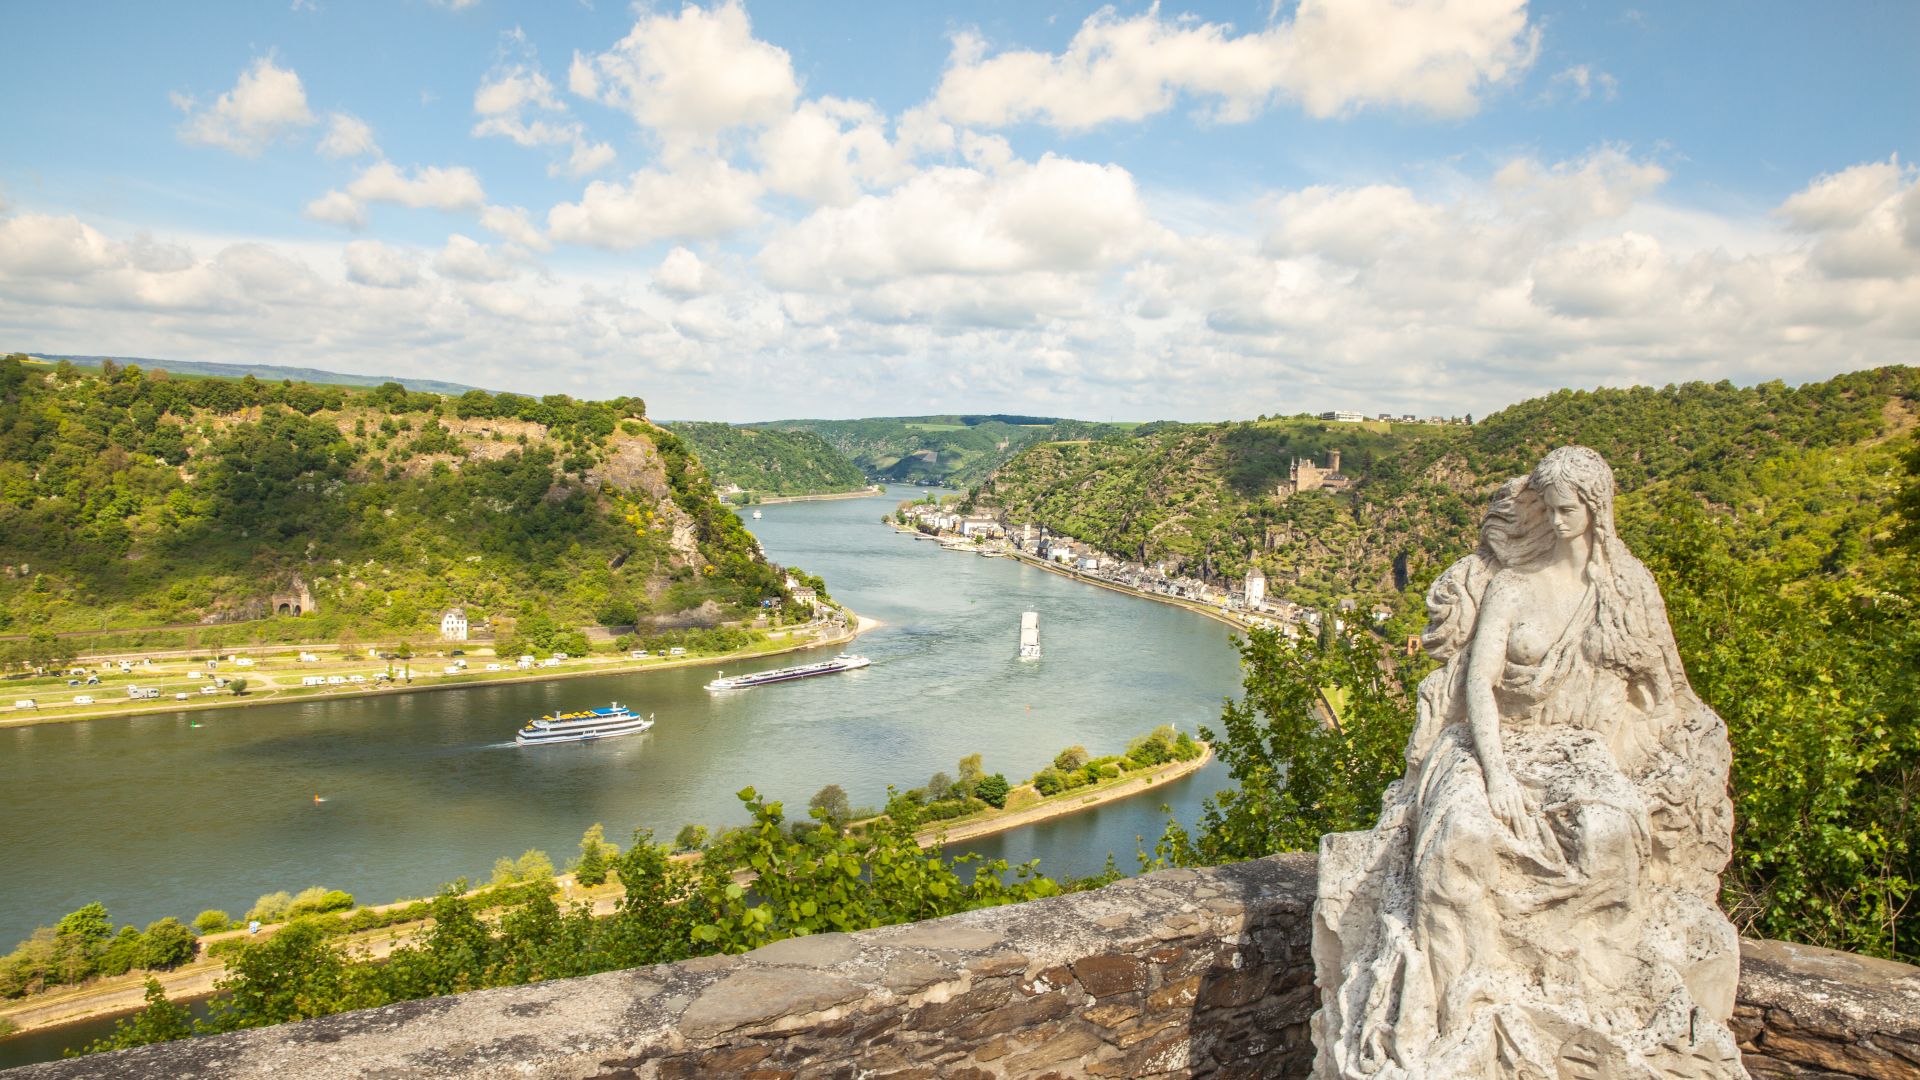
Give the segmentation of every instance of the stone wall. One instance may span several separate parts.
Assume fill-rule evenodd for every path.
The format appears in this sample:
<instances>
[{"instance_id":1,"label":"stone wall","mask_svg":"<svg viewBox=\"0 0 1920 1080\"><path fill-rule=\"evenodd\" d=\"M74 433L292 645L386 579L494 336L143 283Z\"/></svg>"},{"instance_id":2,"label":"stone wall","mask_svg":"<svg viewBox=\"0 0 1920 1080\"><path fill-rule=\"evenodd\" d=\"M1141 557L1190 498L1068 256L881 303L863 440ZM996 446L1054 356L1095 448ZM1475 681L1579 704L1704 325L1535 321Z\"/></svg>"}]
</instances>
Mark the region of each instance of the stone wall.
<instances>
[{"instance_id":1,"label":"stone wall","mask_svg":"<svg viewBox=\"0 0 1920 1080\"><path fill-rule=\"evenodd\" d=\"M751 953L401 1004L286 1026L31 1067L19 1077L535 1077L989 1078L1218 1076L1304 1077L1313 1058L1306 1023L1316 1004L1308 946L1314 859L1296 854L1200 871L1176 870L1124 881L1102 890L866 932L788 940ZM1752 942L1736 1025L1756 1077L1920 1077L1920 970L1819 950Z\"/></svg>"}]
</instances>

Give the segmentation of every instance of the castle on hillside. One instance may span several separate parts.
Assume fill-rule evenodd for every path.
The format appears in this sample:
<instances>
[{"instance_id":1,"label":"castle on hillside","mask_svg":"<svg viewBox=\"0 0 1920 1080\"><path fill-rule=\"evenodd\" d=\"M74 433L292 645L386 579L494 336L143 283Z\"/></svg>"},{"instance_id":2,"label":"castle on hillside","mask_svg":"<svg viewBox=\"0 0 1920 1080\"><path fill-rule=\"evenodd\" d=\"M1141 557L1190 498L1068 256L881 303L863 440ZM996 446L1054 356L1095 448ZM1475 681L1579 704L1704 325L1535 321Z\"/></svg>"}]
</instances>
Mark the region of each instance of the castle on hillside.
<instances>
[{"instance_id":1,"label":"castle on hillside","mask_svg":"<svg viewBox=\"0 0 1920 1080\"><path fill-rule=\"evenodd\" d=\"M1318 491L1338 492L1348 490L1352 485L1353 481L1341 473L1341 450L1333 449L1328 451L1328 466L1323 469L1315 465L1311 459L1294 458L1287 480L1278 485L1275 496L1281 501L1301 492Z\"/></svg>"},{"instance_id":2,"label":"castle on hillside","mask_svg":"<svg viewBox=\"0 0 1920 1080\"><path fill-rule=\"evenodd\" d=\"M267 606L269 614L285 616L296 616L316 612L317 606L308 587L299 574L293 574L288 589L272 594L269 598Z\"/></svg>"}]
</instances>

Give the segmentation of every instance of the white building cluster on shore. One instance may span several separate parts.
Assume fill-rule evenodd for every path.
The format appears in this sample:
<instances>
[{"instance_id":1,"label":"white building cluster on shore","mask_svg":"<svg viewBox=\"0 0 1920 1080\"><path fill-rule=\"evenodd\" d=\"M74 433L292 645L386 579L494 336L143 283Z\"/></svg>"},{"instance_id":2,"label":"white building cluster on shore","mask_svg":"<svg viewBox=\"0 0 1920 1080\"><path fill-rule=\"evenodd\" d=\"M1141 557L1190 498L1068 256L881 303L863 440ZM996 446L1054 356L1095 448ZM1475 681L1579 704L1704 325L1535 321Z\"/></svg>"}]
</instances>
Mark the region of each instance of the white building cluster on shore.
<instances>
[{"instance_id":1,"label":"white building cluster on shore","mask_svg":"<svg viewBox=\"0 0 1920 1080\"><path fill-rule=\"evenodd\" d=\"M1074 538L1058 535L1032 522L1012 525L988 514L962 514L953 507L934 504L913 504L900 509L910 527L934 536L977 538L1036 560L1054 564L1098 582L1147 594L1212 607L1242 624L1276 629L1289 637L1318 633L1323 616L1319 610L1267 595L1265 575L1257 566L1251 569L1239 589L1221 588L1196 577L1182 574L1164 562L1149 564L1115 557ZM1343 629L1358 607L1356 600L1343 599L1333 614L1335 631ZM1392 615L1385 606L1376 606L1368 614L1376 625Z\"/></svg>"}]
</instances>

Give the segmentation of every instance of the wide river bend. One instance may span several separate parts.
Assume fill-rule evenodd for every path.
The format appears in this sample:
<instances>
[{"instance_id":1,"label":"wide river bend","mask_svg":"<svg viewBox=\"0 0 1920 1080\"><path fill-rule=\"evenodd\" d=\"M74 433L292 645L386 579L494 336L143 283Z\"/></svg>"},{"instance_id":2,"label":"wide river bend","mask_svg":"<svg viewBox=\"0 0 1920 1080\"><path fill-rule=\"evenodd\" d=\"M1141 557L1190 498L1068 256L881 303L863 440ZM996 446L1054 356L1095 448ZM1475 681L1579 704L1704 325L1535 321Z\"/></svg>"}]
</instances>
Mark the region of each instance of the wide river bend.
<instances>
[{"instance_id":1,"label":"wide river bend","mask_svg":"<svg viewBox=\"0 0 1920 1080\"><path fill-rule=\"evenodd\" d=\"M856 806L882 804L887 786L914 787L970 752L1017 782L1075 742L1103 754L1161 722L1190 730L1217 717L1223 696L1238 692L1238 669L1228 627L1191 612L1090 586L1008 560L948 552L889 530L879 516L925 489L891 488L885 497L770 506L750 524L772 559L822 575L837 599L884 624L854 646L874 661L865 671L717 696L703 690L712 668L0 729L0 950L88 901L103 901L118 924L220 908L238 916L262 893L318 885L349 890L364 904L422 895L459 876L486 878L495 858L539 847L563 865L586 827L598 821L621 843L639 825L668 840L686 822L728 826L746 820L733 792L749 785L798 809L824 784L841 783ZM1095 873L1110 851L1132 873L1137 836L1158 836L1164 802L1190 823L1202 798L1227 782L1217 763L1161 792L980 841L963 849L1040 862L1053 875ZM528 716L615 701L658 715L654 731L601 743L516 749L511 733ZM1040 612L1044 658L1028 663L1015 658L1020 613ZM762 659L727 670L745 671L797 663L795 656Z\"/></svg>"}]
</instances>

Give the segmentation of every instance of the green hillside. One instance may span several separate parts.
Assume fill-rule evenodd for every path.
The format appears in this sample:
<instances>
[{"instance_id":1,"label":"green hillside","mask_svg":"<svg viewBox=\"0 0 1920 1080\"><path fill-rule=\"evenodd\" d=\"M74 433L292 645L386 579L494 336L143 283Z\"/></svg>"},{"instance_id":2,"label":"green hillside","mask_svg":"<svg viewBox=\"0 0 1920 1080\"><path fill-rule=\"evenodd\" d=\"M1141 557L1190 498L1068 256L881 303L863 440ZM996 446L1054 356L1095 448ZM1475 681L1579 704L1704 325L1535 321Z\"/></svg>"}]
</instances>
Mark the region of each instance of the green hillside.
<instances>
[{"instance_id":1,"label":"green hillside","mask_svg":"<svg viewBox=\"0 0 1920 1080\"><path fill-rule=\"evenodd\" d=\"M597 402L472 391L452 399L387 385L365 391L288 382L178 378L127 367L88 373L68 364L48 369L0 359L0 635L177 627L129 638L146 644L335 639L433 633L443 608L462 604L473 620L515 620L522 633L701 610L706 622L754 610L783 586L735 515L717 503L708 479L683 439L650 423L636 397ZM314 603L300 618L279 614L268 601L305 585Z\"/></svg>"},{"instance_id":2,"label":"green hillside","mask_svg":"<svg viewBox=\"0 0 1920 1080\"><path fill-rule=\"evenodd\" d=\"M1899 470L1885 438L1909 423L1920 394L1920 370L1894 366L1794 388L1776 382L1741 389L1728 383L1558 393L1518 404L1469 429L1288 420L1200 425L1155 425L1088 444L1037 444L1008 462L979 490L980 501L1132 559L1169 562L1221 581L1236 579L1257 562L1268 576L1270 592L1304 603L1324 604L1341 597L1391 601L1468 548L1484 499L1504 478L1524 472L1550 447L1577 442L1599 449L1613 463L1623 491L1647 497L1675 488L1726 511L1772 515L1811 489L1795 480L1811 471L1842 469L1861 476L1852 500L1865 514ZM1283 501L1272 494L1294 455L1320 460L1334 447L1343 450L1343 471L1357 481L1350 493L1301 493ZM1798 553L1826 545L1828 556L1860 522L1829 520L1818 537L1803 532L1777 538Z\"/></svg>"},{"instance_id":3,"label":"green hillside","mask_svg":"<svg viewBox=\"0 0 1920 1080\"><path fill-rule=\"evenodd\" d=\"M965 487L981 482L1000 465L1030 445L1043 441L1095 438L1125 430L1130 426L1042 417L998 414L958 414L914 417L888 417L851 420L782 420L753 425L757 429L815 432L870 477L904 483L934 483Z\"/></svg>"},{"instance_id":4,"label":"green hillside","mask_svg":"<svg viewBox=\"0 0 1920 1080\"><path fill-rule=\"evenodd\" d=\"M737 486L752 495L806 495L845 492L866 486L866 474L820 436L810 431L744 428L722 423L698 422L676 422L666 426L690 442L716 487Z\"/></svg>"}]
</instances>

